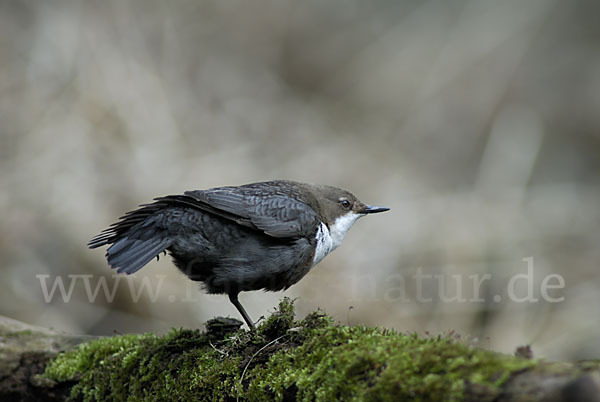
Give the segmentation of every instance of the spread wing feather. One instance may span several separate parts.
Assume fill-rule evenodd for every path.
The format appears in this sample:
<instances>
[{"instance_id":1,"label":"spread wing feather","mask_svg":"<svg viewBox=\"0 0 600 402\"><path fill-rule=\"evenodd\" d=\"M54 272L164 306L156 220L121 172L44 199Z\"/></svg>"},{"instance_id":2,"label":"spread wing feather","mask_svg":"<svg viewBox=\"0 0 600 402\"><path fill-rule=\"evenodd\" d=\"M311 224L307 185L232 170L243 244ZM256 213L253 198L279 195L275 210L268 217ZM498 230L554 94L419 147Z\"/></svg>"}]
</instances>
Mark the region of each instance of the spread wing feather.
<instances>
[{"instance_id":1,"label":"spread wing feather","mask_svg":"<svg viewBox=\"0 0 600 402\"><path fill-rule=\"evenodd\" d=\"M235 221L240 224L259 230L270 236L280 238L306 236L314 232L319 221L317 214L310 206L303 202L276 191L266 191L257 193L256 189L247 188L243 187L228 187L205 190L189 191L184 194L199 203L197 207Z\"/></svg>"},{"instance_id":2,"label":"spread wing feather","mask_svg":"<svg viewBox=\"0 0 600 402\"><path fill-rule=\"evenodd\" d=\"M168 247L167 243L147 244L148 249L134 248L138 244L119 242L123 237L128 237L131 230L141 225L152 224L151 217L163 209L175 206L184 206L205 211L277 238L287 238L313 235L319 222L317 214L307 203L300 201L292 186L264 186L268 183L255 183L255 184L237 187L224 187L205 190L188 191L181 195L172 195L156 198L153 203L141 205L139 209L127 213L119 220L90 241L87 245L91 248L112 244L108 254L113 258L117 266L132 266L135 271L158 249ZM137 252L131 252L127 258L124 250L132 250ZM134 255L141 257L138 262L133 260Z\"/></svg>"}]
</instances>

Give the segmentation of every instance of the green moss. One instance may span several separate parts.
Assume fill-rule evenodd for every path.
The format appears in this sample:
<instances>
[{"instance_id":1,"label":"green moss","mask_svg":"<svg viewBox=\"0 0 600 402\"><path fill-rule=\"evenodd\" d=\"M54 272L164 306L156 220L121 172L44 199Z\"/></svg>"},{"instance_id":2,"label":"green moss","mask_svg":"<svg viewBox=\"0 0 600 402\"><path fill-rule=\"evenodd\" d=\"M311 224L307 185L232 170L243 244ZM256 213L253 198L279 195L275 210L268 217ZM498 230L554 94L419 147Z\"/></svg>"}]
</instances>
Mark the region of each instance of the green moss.
<instances>
[{"instance_id":1,"label":"green moss","mask_svg":"<svg viewBox=\"0 0 600 402\"><path fill-rule=\"evenodd\" d=\"M28 329L15 331L17 330L12 330L4 329L0 328L0 337L4 338L15 339L23 339L34 338L39 337L39 333L33 332L34 331Z\"/></svg>"},{"instance_id":2,"label":"green moss","mask_svg":"<svg viewBox=\"0 0 600 402\"><path fill-rule=\"evenodd\" d=\"M515 372L536 366L536 361L520 359L472 347L448 337L423 338L375 328L336 325L333 320L320 312L312 313L299 323L294 321L293 302L284 298L278 310L261 325L256 333L238 331L220 340L210 339L198 331L178 329L160 338L151 334L116 336L90 342L73 351L59 355L47 368L45 377L57 381L74 381L71 398L87 400L113 399L122 400L152 399L167 400L177 399L228 400L239 398L246 400L283 399L314 400L396 400L400 399L423 400L461 400L465 388L475 386L491 399L498 395L500 386Z\"/></svg>"},{"instance_id":3,"label":"green moss","mask_svg":"<svg viewBox=\"0 0 600 402\"><path fill-rule=\"evenodd\" d=\"M293 304L293 300L285 296L281 301L277 310L266 319L258 328L258 334L270 339L275 339L275 338L285 334L294 324L294 320L295 312Z\"/></svg>"},{"instance_id":4,"label":"green moss","mask_svg":"<svg viewBox=\"0 0 600 402\"><path fill-rule=\"evenodd\" d=\"M586 371L592 371L600 369L600 359L596 360L586 360L580 361L577 363L581 370Z\"/></svg>"},{"instance_id":5,"label":"green moss","mask_svg":"<svg viewBox=\"0 0 600 402\"><path fill-rule=\"evenodd\" d=\"M86 401L110 399L124 400L129 399L168 399L209 398L218 391L229 393L236 392L231 381L238 369L235 357L224 359L222 355L210 346L205 335L196 330L176 329L161 338L151 334L117 336L101 339L82 345L76 350L59 355L46 369L44 377L57 381L77 381L71 392L72 399L82 399Z\"/></svg>"},{"instance_id":6,"label":"green moss","mask_svg":"<svg viewBox=\"0 0 600 402\"><path fill-rule=\"evenodd\" d=\"M29 336L34 335L33 331L32 331L28 329L20 331L12 332L9 334L14 337L18 337Z\"/></svg>"},{"instance_id":7,"label":"green moss","mask_svg":"<svg viewBox=\"0 0 600 402\"><path fill-rule=\"evenodd\" d=\"M250 387L251 394L258 400L262 397L274 397L280 400L293 391L298 400L326 400L396 400L400 399L421 400L460 400L467 383L483 385L490 397L497 396L500 387L512 373L536 365L534 361L522 360L467 346L447 338L420 338L415 335L406 335L381 331L375 328L336 326L327 325L319 328L314 328L298 335L304 338L301 346L273 355L266 366L255 368L251 375L255 378Z\"/></svg>"}]
</instances>

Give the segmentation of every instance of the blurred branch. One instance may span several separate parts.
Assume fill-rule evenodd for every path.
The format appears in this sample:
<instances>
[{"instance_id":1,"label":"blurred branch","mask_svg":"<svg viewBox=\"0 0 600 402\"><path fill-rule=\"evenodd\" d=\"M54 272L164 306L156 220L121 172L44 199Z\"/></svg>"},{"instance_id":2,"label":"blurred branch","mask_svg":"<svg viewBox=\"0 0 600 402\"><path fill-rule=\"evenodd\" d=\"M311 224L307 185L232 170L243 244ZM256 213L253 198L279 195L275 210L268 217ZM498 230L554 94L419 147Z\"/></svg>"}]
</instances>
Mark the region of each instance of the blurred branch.
<instances>
[{"instance_id":1,"label":"blurred branch","mask_svg":"<svg viewBox=\"0 0 600 402\"><path fill-rule=\"evenodd\" d=\"M54 384L45 380L39 376L44 370L47 363L61 351L73 349L75 345L96 338L91 336L65 334L39 327L29 325L0 315L0 400L65 400L69 393L70 383Z\"/></svg>"}]
</instances>

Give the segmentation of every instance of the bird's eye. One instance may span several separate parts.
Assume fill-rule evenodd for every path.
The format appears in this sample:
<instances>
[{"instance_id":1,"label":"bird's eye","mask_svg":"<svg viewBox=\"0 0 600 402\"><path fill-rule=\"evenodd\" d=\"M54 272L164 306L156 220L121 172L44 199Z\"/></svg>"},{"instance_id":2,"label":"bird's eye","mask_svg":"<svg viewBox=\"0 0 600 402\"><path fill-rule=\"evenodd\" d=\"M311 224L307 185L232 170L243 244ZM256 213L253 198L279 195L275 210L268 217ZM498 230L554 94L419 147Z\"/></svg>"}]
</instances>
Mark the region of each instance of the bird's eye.
<instances>
[{"instance_id":1,"label":"bird's eye","mask_svg":"<svg viewBox=\"0 0 600 402\"><path fill-rule=\"evenodd\" d=\"M345 209L349 209L351 205L350 201L346 199L342 199L341 201L340 199L340 203Z\"/></svg>"}]
</instances>

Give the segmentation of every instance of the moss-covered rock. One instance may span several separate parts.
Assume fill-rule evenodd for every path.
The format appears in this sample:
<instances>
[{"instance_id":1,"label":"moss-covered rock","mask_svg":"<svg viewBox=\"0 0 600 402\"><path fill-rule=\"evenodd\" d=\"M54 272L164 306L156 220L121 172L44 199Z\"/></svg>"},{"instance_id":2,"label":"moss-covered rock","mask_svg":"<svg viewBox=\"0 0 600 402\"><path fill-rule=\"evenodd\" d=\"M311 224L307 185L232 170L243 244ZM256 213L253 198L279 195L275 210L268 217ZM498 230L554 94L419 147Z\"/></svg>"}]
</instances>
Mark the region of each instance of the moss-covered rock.
<instances>
[{"instance_id":1,"label":"moss-covered rock","mask_svg":"<svg viewBox=\"0 0 600 402\"><path fill-rule=\"evenodd\" d=\"M481 400L493 400L501 394L503 385L515 373L533 369L538 365L537 361L512 357L473 347L452 337L424 337L375 328L337 325L327 316L319 312L311 314L301 321L295 321L292 301L284 299L277 310L254 332L239 330L216 340L196 330L176 329L161 337L150 334L116 336L92 341L60 355L47 366L45 377L56 382L75 381L71 394L72 399L95 400L113 399L206 400L262 400L267 399L290 400L461 400L474 394Z\"/></svg>"}]
</instances>

